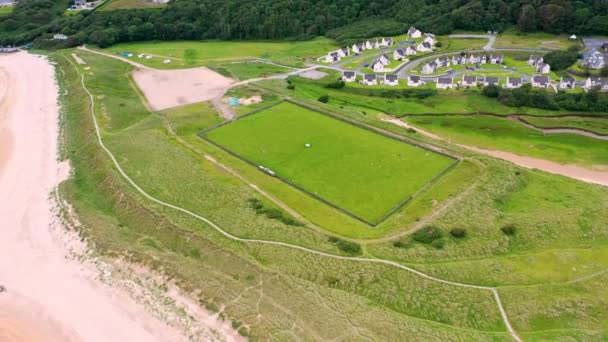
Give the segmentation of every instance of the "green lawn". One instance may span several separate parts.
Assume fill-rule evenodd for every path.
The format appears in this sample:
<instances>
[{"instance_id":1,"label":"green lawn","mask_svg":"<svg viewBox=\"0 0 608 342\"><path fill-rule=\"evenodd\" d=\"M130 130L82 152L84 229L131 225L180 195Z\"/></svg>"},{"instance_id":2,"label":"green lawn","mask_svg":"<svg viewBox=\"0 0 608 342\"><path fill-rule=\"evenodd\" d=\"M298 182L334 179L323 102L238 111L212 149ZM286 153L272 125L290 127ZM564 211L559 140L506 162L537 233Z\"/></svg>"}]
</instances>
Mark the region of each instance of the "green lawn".
<instances>
[{"instance_id":1,"label":"green lawn","mask_svg":"<svg viewBox=\"0 0 608 342\"><path fill-rule=\"evenodd\" d=\"M0 16L8 15L8 14L12 13L14 6L12 5L8 6L0 6Z\"/></svg>"},{"instance_id":2,"label":"green lawn","mask_svg":"<svg viewBox=\"0 0 608 342\"><path fill-rule=\"evenodd\" d=\"M130 9L136 9L157 8L161 8L166 6L166 4L157 4L150 0L112 0L104 6L100 10L107 10Z\"/></svg>"},{"instance_id":3,"label":"green lawn","mask_svg":"<svg viewBox=\"0 0 608 342\"><path fill-rule=\"evenodd\" d=\"M445 117L411 117L406 120L413 125L432 132L452 141L477 147L511 152L521 155L545 159L564 164L576 164L589 167L594 166L608 166L608 141L604 141L573 134L564 134L544 135L540 132L526 127L521 124L511 120L488 116L461 117Z\"/></svg>"},{"instance_id":4,"label":"green lawn","mask_svg":"<svg viewBox=\"0 0 608 342\"><path fill-rule=\"evenodd\" d=\"M275 65L260 62L250 61L252 62L232 63L227 63L215 65L210 65L210 68L225 76L241 80L256 78L277 74L286 73L292 70L292 69Z\"/></svg>"},{"instance_id":5,"label":"green lawn","mask_svg":"<svg viewBox=\"0 0 608 342\"><path fill-rule=\"evenodd\" d=\"M557 35L546 33L533 33L507 32L498 35L494 47L499 48L504 48L508 47L513 48L530 48L553 49L566 49L571 46L574 45L582 46L580 41L568 41L568 35Z\"/></svg>"},{"instance_id":6,"label":"green lawn","mask_svg":"<svg viewBox=\"0 0 608 342\"><path fill-rule=\"evenodd\" d=\"M303 66L303 58L311 58L326 54L330 50L337 48L331 40L322 37L311 40L305 41L189 41L163 42L143 42L118 44L104 50L113 53L121 53L127 51L134 54L144 53L158 57L150 60L138 60L138 62L157 68L180 68L209 65L214 61L223 61L261 58L274 61L284 65ZM163 64L162 59L171 59L173 63Z\"/></svg>"},{"instance_id":7,"label":"green lawn","mask_svg":"<svg viewBox=\"0 0 608 342\"><path fill-rule=\"evenodd\" d=\"M285 102L206 133L208 138L258 165L262 165L318 196L341 208L372 223L378 222L381 218L409 196L413 194L453 162L450 158L365 130L289 102ZM312 144L307 149L304 144Z\"/></svg>"},{"instance_id":8,"label":"green lawn","mask_svg":"<svg viewBox=\"0 0 608 342\"><path fill-rule=\"evenodd\" d=\"M571 117L557 117L553 118L541 117L523 117L524 120L538 127L549 128L577 128L595 132L601 134L608 135L608 118Z\"/></svg>"}]
</instances>

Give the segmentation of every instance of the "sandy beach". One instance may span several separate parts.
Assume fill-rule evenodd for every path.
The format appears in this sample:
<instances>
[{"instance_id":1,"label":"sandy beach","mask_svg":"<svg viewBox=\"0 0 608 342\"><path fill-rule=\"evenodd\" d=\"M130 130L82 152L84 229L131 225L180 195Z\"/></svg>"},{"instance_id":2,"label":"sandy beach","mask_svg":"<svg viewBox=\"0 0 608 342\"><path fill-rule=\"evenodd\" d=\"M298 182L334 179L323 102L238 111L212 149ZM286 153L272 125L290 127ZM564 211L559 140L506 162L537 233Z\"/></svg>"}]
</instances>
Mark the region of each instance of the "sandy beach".
<instances>
[{"instance_id":1,"label":"sandy beach","mask_svg":"<svg viewBox=\"0 0 608 342\"><path fill-rule=\"evenodd\" d=\"M122 291L109 286L97 280L95 272L81 263L66 256L65 242L80 243L77 237L68 235L56 220L49 195L60 181L69 175L69 165L57 162L58 128L57 87L54 78L54 69L45 58L21 52L0 57L0 285L6 288L0 294L0 342L51 341L179 341L184 339L179 333L154 317Z\"/></svg>"}]
</instances>

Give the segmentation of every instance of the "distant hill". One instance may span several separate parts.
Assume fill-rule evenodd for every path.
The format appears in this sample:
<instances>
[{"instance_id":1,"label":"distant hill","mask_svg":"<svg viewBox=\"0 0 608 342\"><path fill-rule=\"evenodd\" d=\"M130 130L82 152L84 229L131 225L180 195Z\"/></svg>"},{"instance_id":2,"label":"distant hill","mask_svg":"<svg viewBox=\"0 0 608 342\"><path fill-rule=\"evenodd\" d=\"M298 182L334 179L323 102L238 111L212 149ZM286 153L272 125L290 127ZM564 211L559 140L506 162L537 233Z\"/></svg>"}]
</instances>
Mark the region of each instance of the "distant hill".
<instances>
[{"instance_id":1,"label":"distant hill","mask_svg":"<svg viewBox=\"0 0 608 342\"><path fill-rule=\"evenodd\" d=\"M113 11L98 11L65 17L61 10L61 6L67 7L67 0L21 0L12 14L0 20L0 42L5 43L21 43L38 38L37 43L42 45L45 35L60 32L72 37L66 41L45 44L74 45L85 42L106 46L119 42L141 40L212 39L305 39L321 35L333 36L341 40L353 38L372 27L375 34L389 34L396 30L405 30L412 24L425 31L443 34L456 30L484 31L489 30L501 31L510 27L515 27L522 31L542 31L554 33L608 34L608 2L591 0L571 1L539 0L455 0L447 1L425 0L188 0L171 1L165 8L152 10L140 9L125 9Z\"/></svg>"}]
</instances>

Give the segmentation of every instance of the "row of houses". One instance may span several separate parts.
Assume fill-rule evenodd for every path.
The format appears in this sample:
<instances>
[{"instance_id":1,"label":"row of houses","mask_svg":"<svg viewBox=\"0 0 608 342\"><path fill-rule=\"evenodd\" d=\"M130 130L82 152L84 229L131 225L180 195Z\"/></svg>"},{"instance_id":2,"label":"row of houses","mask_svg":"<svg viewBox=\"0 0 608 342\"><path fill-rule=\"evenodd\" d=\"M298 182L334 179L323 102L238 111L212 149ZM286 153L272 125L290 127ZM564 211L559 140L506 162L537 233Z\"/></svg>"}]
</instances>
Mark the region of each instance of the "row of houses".
<instances>
[{"instance_id":1,"label":"row of houses","mask_svg":"<svg viewBox=\"0 0 608 342\"><path fill-rule=\"evenodd\" d=\"M425 33L424 38L418 45L414 44L408 46L404 48L400 47L393 51L393 59L397 61L407 61L406 56L416 55L418 51L425 52L433 51L436 42L435 35L429 33ZM385 66L391 63L389 54L381 54L370 66L371 69L376 72L380 72L385 71ZM408 31L408 35L413 32L417 39L422 36L421 32L412 27ZM392 40L390 42L392 45ZM353 50L354 52L354 45Z\"/></svg>"},{"instance_id":2,"label":"row of houses","mask_svg":"<svg viewBox=\"0 0 608 342\"><path fill-rule=\"evenodd\" d=\"M536 72L543 74L545 74L550 73L551 69L550 65L544 62L544 57L540 56L531 55L528 59L527 64L531 66L535 66Z\"/></svg>"},{"instance_id":3,"label":"row of houses","mask_svg":"<svg viewBox=\"0 0 608 342\"><path fill-rule=\"evenodd\" d=\"M340 61L341 59L348 56L352 54L358 54L366 50L373 49L377 49L383 47L389 47L393 45L393 38L379 38L381 39L369 40L359 43L354 43L351 47L347 46L334 51L330 51L325 58L325 62L331 63Z\"/></svg>"},{"instance_id":4,"label":"row of houses","mask_svg":"<svg viewBox=\"0 0 608 342\"><path fill-rule=\"evenodd\" d=\"M451 65L461 65L472 64L476 65L481 64L502 64L504 60L503 55L455 55L450 58L448 57L440 57L424 65L421 72L424 74L431 74L436 72L438 68L448 67Z\"/></svg>"},{"instance_id":5,"label":"row of houses","mask_svg":"<svg viewBox=\"0 0 608 342\"><path fill-rule=\"evenodd\" d=\"M499 77L463 75L460 80L456 80L452 77L440 77L435 80L436 88L441 89L451 89L457 86L466 87L475 87L479 85L485 86L494 85L499 86ZM540 88L557 88L565 90L574 89L577 85L575 80L571 78L560 78L560 82L555 85L549 77L541 75L534 75L530 81L531 87ZM399 82L397 75L376 75L364 74L360 83L366 85L374 85L381 84L391 86L397 86ZM589 77L582 86L586 90L597 88L601 91L608 92L608 79L604 79L597 77ZM510 89L520 88L525 82L520 77L507 77L503 87ZM412 75L407 78L407 85L411 87L423 86L426 82L420 76ZM342 80L346 82L356 82L356 73L353 71L344 71Z\"/></svg>"}]
</instances>

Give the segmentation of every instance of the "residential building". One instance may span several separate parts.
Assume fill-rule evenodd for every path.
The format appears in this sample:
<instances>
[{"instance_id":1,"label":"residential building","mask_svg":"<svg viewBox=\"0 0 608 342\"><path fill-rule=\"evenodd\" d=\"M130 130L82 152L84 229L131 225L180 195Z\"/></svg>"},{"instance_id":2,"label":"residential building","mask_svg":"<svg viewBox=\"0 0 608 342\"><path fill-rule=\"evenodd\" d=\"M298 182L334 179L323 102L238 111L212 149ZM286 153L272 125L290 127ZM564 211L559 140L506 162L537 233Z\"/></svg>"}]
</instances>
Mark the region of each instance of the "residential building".
<instances>
[{"instance_id":1,"label":"residential building","mask_svg":"<svg viewBox=\"0 0 608 342\"><path fill-rule=\"evenodd\" d=\"M336 51L338 53L341 58L347 57L346 56L350 55L350 51L349 47L342 47L342 48Z\"/></svg>"},{"instance_id":2,"label":"residential building","mask_svg":"<svg viewBox=\"0 0 608 342\"><path fill-rule=\"evenodd\" d=\"M405 57L405 50L401 48L397 48L393 53L393 59L395 60L402 61Z\"/></svg>"},{"instance_id":3,"label":"residential building","mask_svg":"<svg viewBox=\"0 0 608 342\"><path fill-rule=\"evenodd\" d=\"M551 70L551 69L550 65L543 62L541 62L536 65L536 71L542 74L546 74L550 72Z\"/></svg>"},{"instance_id":4,"label":"residential building","mask_svg":"<svg viewBox=\"0 0 608 342\"><path fill-rule=\"evenodd\" d=\"M486 86L493 85L497 86L499 85L499 81L498 77L488 77L486 76L483 81L483 85Z\"/></svg>"},{"instance_id":5,"label":"residential building","mask_svg":"<svg viewBox=\"0 0 608 342\"><path fill-rule=\"evenodd\" d=\"M463 75L461 83L462 86L467 87L473 87L477 85L477 78L478 77L474 76Z\"/></svg>"},{"instance_id":6,"label":"residential building","mask_svg":"<svg viewBox=\"0 0 608 342\"><path fill-rule=\"evenodd\" d=\"M382 38L380 42L380 45L383 46L388 47L393 45L393 41L392 38Z\"/></svg>"},{"instance_id":7,"label":"residential building","mask_svg":"<svg viewBox=\"0 0 608 342\"><path fill-rule=\"evenodd\" d=\"M365 42L365 48L368 49L375 49L379 47L378 42L377 40L369 40Z\"/></svg>"},{"instance_id":8,"label":"residential building","mask_svg":"<svg viewBox=\"0 0 608 342\"><path fill-rule=\"evenodd\" d=\"M469 55L468 59L468 63L473 64L481 63L480 62L480 56L476 55Z\"/></svg>"},{"instance_id":9,"label":"residential building","mask_svg":"<svg viewBox=\"0 0 608 342\"><path fill-rule=\"evenodd\" d=\"M416 50L422 52L429 52L433 50L433 48L431 44L427 42L421 42L421 43L417 45Z\"/></svg>"},{"instance_id":10,"label":"residential building","mask_svg":"<svg viewBox=\"0 0 608 342\"><path fill-rule=\"evenodd\" d=\"M77 6L86 6L86 0L74 0L74 5Z\"/></svg>"},{"instance_id":11,"label":"residential building","mask_svg":"<svg viewBox=\"0 0 608 342\"><path fill-rule=\"evenodd\" d=\"M449 77L440 77L439 79L438 77L436 84L436 88L441 89L450 89L454 87L453 78Z\"/></svg>"},{"instance_id":12,"label":"residential building","mask_svg":"<svg viewBox=\"0 0 608 342\"><path fill-rule=\"evenodd\" d=\"M352 82L356 81L356 73L353 71L344 71L343 73L342 80L345 82Z\"/></svg>"},{"instance_id":13,"label":"residential building","mask_svg":"<svg viewBox=\"0 0 608 342\"><path fill-rule=\"evenodd\" d=\"M405 54L408 55L416 55L417 51L416 52L416 48L413 44L412 46L408 46L405 50Z\"/></svg>"},{"instance_id":14,"label":"residential building","mask_svg":"<svg viewBox=\"0 0 608 342\"><path fill-rule=\"evenodd\" d=\"M364 51L365 49L365 44L361 43L356 43L352 45L351 49L353 54L358 54Z\"/></svg>"},{"instance_id":15,"label":"residential building","mask_svg":"<svg viewBox=\"0 0 608 342\"><path fill-rule=\"evenodd\" d=\"M384 64L378 60L377 60L370 64L369 68L376 72L380 72L384 71Z\"/></svg>"},{"instance_id":16,"label":"residential building","mask_svg":"<svg viewBox=\"0 0 608 342\"><path fill-rule=\"evenodd\" d=\"M430 45L434 45L436 41L435 40L433 37L427 36L423 39L423 42L429 43Z\"/></svg>"},{"instance_id":17,"label":"residential building","mask_svg":"<svg viewBox=\"0 0 608 342\"><path fill-rule=\"evenodd\" d=\"M583 56L583 60L582 65L591 69L601 69L607 65L608 65L608 54L603 54L597 51L592 52L594 53L585 53Z\"/></svg>"},{"instance_id":18,"label":"residential building","mask_svg":"<svg viewBox=\"0 0 608 342\"><path fill-rule=\"evenodd\" d=\"M412 38L419 38L422 36L422 32L415 28L416 27L412 27L414 26L410 27L407 33L408 36Z\"/></svg>"},{"instance_id":19,"label":"residential building","mask_svg":"<svg viewBox=\"0 0 608 342\"><path fill-rule=\"evenodd\" d=\"M521 78L507 77L506 83L505 84L505 88L513 89L518 88L520 88L522 85L522 80Z\"/></svg>"},{"instance_id":20,"label":"residential building","mask_svg":"<svg viewBox=\"0 0 608 342\"><path fill-rule=\"evenodd\" d=\"M367 74L365 75L364 75L362 80L361 83L361 84L368 85L375 85L377 84L377 80L376 75L371 75Z\"/></svg>"},{"instance_id":21,"label":"residential building","mask_svg":"<svg viewBox=\"0 0 608 342\"><path fill-rule=\"evenodd\" d=\"M54 40L66 40L68 37L66 35L59 33L58 34L54 34L53 37Z\"/></svg>"},{"instance_id":22,"label":"residential building","mask_svg":"<svg viewBox=\"0 0 608 342\"><path fill-rule=\"evenodd\" d=\"M528 60L527 64L532 66L536 66L538 64L543 62L544 60L542 56L539 56L531 55Z\"/></svg>"},{"instance_id":23,"label":"residential building","mask_svg":"<svg viewBox=\"0 0 608 342\"><path fill-rule=\"evenodd\" d=\"M455 65L462 65L466 63L466 58L465 56L455 55L456 56L452 56L452 64Z\"/></svg>"},{"instance_id":24,"label":"residential building","mask_svg":"<svg viewBox=\"0 0 608 342\"><path fill-rule=\"evenodd\" d=\"M479 63L483 64L487 64L488 62L488 56L486 55L482 55L479 60Z\"/></svg>"},{"instance_id":25,"label":"residential building","mask_svg":"<svg viewBox=\"0 0 608 342\"><path fill-rule=\"evenodd\" d=\"M502 64L503 62L503 56L501 55L491 55L489 59L489 62L492 64Z\"/></svg>"},{"instance_id":26,"label":"residential building","mask_svg":"<svg viewBox=\"0 0 608 342\"><path fill-rule=\"evenodd\" d=\"M329 53L328 54L326 57L326 62L331 63L340 61L341 58L337 51L333 51Z\"/></svg>"},{"instance_id":27,"label":"residential building","mask_svg":"<svg viewBox=\"0 0 608 342\"><path fill-rule=\"evenodd\" d=\"M573 89L576 87L576 83L574 79L572 78L568 78L560 77L559 88L562 89Z\"/></svg>"},{"instance_id":28,"label":"residential building","mask_svg":"<svg viewBox=\"0 0 608 342\"><path fill-rule=\"evenodd\" d=\"M435 61L439 68L440 67L449 67L451 62L449 58L445 57L441 57L443 58L437 58Z\"/></svg>"},{"instance_id":29,"label":"residential building","mask_svg":"<svg viewBox=\"0 0 608 342\"><path fill-rule=\"evenodd\" d=\"M572 34L569 38L570 41L574 41L578 39L578 37L574 34Z\"/></svg>"},{"instance_id":30,"label":"residential building","mask_svg":"<svg viewBox=\"0 0 608 342\"><path fill-rule=\"evenodd\" d=\"M423 66L422 71L423 74L431 74L436 72L438 66L436 62L433 61L433 62L428 63Z\"/></svg>"},{"instance_id":31,"label":"residential building","mask_svg":"<svg viewBox=\"0 0 608 342\"><path fill-rule=\"evenodd\" d=\"M398 76L395 74L391 74L393 75L385 75L384 82L382 82L386 85L391 86L395 86L399 85L399 83Z\"/></svg>"},{"instance_id":32,"label":"residential building","mask_svg":"<svg viewBox=\"0 0 608 342\"><path fill-rule=\"evenodd\" d=\"M408 78L407 85L411 87L417 87L423 85L423 83L420 76L409 76Z\"/></svg>"},{"instance_id":33,"label":"residential building","mask_svg":"<svg viewBox=\"0 0 608 342\"><path fill-rule=\"evenodd\" d=\"M384 65L386 65L390 64L389 54L382 54L382 55L378 57L378 61Z\"/></svg>"},{"instance_id":34,"label":"residential building","mask_svg":"<svg viewBox=\"0 0 608 342\"><path fill-rule=\"evenodd\" d=\"M603 92L604 92L608 91L608 79L603 79L599 77L589 77L585 82L585 83L583 87L587 91L593 88L596 88Z\"/></svg>"},{"instance_id":35,"label":"residential building","mask_svg":"<svg viewBox=\"0 0 608 342\"><path fill-rule=\"evenodd\" d=\"M550 86L551 84L549 77L540 75L534 75L532 78L531 83L533 87L538 88L546 88Z\"/></svg>"}]
</instances>

